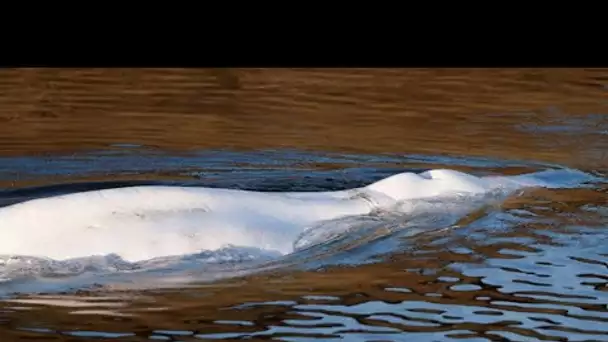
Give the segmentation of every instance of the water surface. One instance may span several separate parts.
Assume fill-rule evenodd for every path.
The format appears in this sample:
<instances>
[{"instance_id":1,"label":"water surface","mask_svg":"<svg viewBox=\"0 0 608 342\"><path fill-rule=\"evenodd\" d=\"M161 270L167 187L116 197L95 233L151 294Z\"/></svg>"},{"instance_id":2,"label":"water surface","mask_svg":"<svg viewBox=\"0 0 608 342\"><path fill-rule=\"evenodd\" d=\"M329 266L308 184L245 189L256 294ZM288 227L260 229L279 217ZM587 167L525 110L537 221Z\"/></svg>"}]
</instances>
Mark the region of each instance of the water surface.
<instances>
[{"instance_id":1,"label":"water surface","mask_svg":"<svg viewBox=\"0 0 608 342\"><path fill-rule=\"evenodd\" d=\"M317 247L312 253L277 259L228 251L187 260L178 268L156 272L154 279L196 275L199 282L168 288L132 289L136 283L123 283L120 266L108 275L108 259L83 266L38 264L17 270L33 277L0 285L6 299L2 304L0 333L4 340L107 337L113 340L197 340L250 338L292 340L440 341L458 339L477 341L535 341L540 340L597 341L608 340L608 278L606 157L608 121L605 70L333 70L232 70L23 70L0 71L0 206L61 193L138 184L162 184L221 187L268 191L323 191L357 187L398 172L450 168L477 174L516 174L566 166L596 176L598 181L572 189L532 190L457 217L435 212L396 222L409 228L393 234L382 225L360 224L357 236ZM149 277L138 280L148 285Z\"/></svg>"}]
</instances>

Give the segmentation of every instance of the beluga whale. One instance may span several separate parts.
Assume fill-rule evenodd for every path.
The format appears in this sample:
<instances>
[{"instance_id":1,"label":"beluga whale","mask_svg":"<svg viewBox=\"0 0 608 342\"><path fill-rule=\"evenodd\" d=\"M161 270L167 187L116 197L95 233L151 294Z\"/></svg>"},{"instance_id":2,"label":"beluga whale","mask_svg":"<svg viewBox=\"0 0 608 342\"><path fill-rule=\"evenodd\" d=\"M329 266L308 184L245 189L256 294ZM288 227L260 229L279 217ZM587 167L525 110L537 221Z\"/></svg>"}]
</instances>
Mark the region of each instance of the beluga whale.
<instances>
[{"instance_id":1,"label":"beluga whale","mask_svg":"<svg viewBox=\"0 0 608 342\"><path fill-rule=\"evenodd\" d=\"M293 242L300 234L316 224L349 216L366 215L379 210L406 210L407 206L399 205L409 201L460 196L473 196L496 191L510 192L527 187L559 187L577 184L588 179L588 175L567 169L549 170L514 176L478 176L450 169L433 169L420 173L406 172L398 173L364 186L345 190L305 192L266 192L231 189L150 185L95 190L34 199L0 208L0 255L25 255L63 260L88 256L115 254L130 262L134 262L165 256L189 254L204 250L216 250L226 245L250 246L286 254L293 252Z\"/></svg>"}]
</instances>

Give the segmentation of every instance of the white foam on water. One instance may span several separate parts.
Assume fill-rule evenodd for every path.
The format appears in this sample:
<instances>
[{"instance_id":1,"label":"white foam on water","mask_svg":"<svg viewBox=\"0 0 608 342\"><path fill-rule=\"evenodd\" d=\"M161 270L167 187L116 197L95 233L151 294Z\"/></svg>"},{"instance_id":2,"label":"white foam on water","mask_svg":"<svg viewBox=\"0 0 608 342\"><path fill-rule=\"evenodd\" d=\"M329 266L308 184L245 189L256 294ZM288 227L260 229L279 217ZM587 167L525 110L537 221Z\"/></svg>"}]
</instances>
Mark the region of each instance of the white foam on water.
<instances>
[{"instance_id":1,"label":"white foam on water","mask_svg":"<svg viewBox=\"0 0 608 342\"><path fill-rule=\"evenodd\" d=\"M546 187L553 188L577 186L594 178L590 175L572 170L552 170L517 176L496 176L480 177L456 171L440 169L419 173L403 173L391 176L366 186L347 190L326 192L258 192L228 189L158 186L142 186L91 191L32 200L0 209L0 276L7 280L20 276L57 276L90 272L114 271L129 272L144 268L161 267L177 260L209 263L236 262L275 257L291 253L298 247L296 241L306 230L329 221L368 215L378 211L406 213L416 210L441 210L441 198L448 207L450 198L482 195L498 191L509 193L527 187ZM420 201L434 201L432 206L420 207Z\"/></svg>"}]
</instances>

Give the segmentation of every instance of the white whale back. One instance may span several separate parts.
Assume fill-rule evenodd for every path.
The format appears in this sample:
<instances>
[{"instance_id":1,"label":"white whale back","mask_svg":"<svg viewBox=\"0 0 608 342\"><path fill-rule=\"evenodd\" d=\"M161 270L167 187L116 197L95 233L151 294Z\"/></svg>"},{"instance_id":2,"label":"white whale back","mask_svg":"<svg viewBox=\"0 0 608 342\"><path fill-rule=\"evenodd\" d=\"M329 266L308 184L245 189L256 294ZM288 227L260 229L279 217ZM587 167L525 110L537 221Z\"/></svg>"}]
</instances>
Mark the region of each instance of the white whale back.
<instances>
[{"instance_id":1,"label":"white whale back","mask_svg":"<svg viewBox=\"0 0 608 342\"><path fill-rule=\"evenodd\" d=\"M376 209L387 209L396 202L464 194L479 194L498 188L511 190L524 186L556 186L580 183L588 175L572 174L562 170L548 171L546 181L537 177L543 173L510 177L479 177L456 171L439 169L416 174L407 172L394 175L360 188L340 191L316 192L295 192L277 193L189 187L147 186L99 190L39 199L0 208L0 255L13 254L63 259L115 253L130 261L144 260L160 256L188 254L206 250L215 250L229 244L260 248L286 253L291 252L294 239L306 229L323 221L354 215L365 215Z\"/></svg>"},{"instance_id":2,"label":"white whale back","mask_svg":"<svg viewBox=\"0 0 608 342\"><path fill-rule=\"evenodd\" d=\"M460 172L452 170L440 169L436 169L417 174L407 172L393 175L367 186L367 189L387 195L397 201L435 197L452 195L460 193L480 193L489 190L489 186L484 179Z\"/></svg>"}]
</instances>

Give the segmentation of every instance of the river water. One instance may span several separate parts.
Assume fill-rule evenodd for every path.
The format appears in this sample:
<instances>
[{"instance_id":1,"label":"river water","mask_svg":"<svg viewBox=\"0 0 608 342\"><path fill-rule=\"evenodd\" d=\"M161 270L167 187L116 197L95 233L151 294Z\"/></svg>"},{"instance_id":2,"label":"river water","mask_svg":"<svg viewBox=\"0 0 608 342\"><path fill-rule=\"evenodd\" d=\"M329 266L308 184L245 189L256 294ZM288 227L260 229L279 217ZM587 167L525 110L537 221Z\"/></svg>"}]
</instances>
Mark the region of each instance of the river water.
<instances>
[{"instance_id":1,"label":"river water","mask_svg":"<svg viewBox=\"0 0 608 342\"><path fill-rule=\"evenodd\" d=\"M450 210L459 203L439 202L440 209L382 221L347 222L349 233L292 255L276 256L245 250L227 248L152 265L142 276L133 273L144 266L105 256L70 263L0 254L0 340L85 340L104 337L115 341L246 339L298 341L608 341L608 109L608 70L566 69L7 69L0 71L0 207L32 199L93 189L159 184L271 191L329 191L360 187L396 173L448 168L476 175L512 175L564 168L586 174L592 181L566 188L532 189L464 212ZM0 229L11 229L0 221Z\"/></svg>"}]
</instances>

